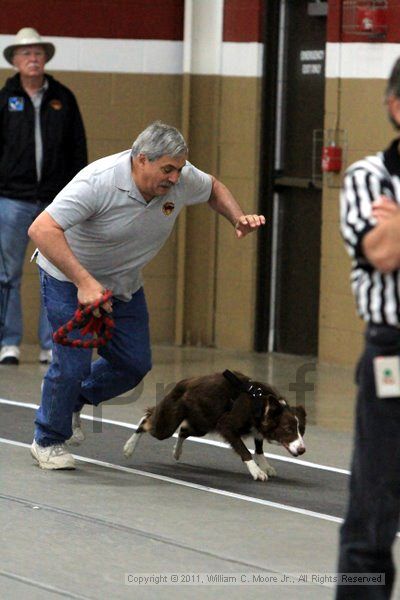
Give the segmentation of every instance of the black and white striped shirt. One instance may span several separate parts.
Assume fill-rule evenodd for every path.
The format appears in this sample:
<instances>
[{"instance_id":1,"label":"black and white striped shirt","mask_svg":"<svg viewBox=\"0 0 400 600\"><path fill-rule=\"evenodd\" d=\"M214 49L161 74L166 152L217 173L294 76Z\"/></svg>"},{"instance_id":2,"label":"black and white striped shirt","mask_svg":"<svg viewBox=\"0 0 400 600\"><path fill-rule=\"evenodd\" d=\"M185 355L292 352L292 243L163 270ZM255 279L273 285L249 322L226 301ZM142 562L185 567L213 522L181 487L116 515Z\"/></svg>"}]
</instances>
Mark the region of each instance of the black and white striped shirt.
<instances>
[{"instance_id":1,"label":"black and white striped shirt","mask_svg":"<svg viewBox=\"0 0 400 600\"><path fill-rule=\"evenodd\" d=\"M374 156L370 156L351 165L346 171L340 198L340 219L341 231L348 252L352 259L351 285L356 301L358 313L364 321L379 324L400 325L400 270L385 274L379 272L369 263L363 253L361 243L364 235L376 225L376 221L372 216L372 202L382 195L390 197L400 205L400 168L399 139L396 139L387 150Z\"/></svg>"}]
</instances>

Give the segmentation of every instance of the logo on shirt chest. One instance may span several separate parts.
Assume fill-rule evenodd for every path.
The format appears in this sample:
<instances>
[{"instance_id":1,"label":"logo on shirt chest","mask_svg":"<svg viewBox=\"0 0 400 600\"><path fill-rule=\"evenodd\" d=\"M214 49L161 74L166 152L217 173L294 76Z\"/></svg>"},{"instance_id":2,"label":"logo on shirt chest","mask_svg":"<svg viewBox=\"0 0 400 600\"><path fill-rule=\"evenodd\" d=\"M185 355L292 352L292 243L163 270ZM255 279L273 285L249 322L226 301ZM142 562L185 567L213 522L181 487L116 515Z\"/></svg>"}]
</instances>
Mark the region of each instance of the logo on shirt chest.
<instances>
[{"instance_id":1,"label":"logo on shirt chest","mask_svg":"<svg viewBox=\"0 0 400 600\"><path fill-rule=\"evenodd\" d=\"M9 97L8 102L8 110L11 112L20 112L24 110L24 104L25 100L24 97Z\"/></svg>"},{"instance_id":2,"label":"logo on shirt chest","mask_svg":"<svg viewBox=\"0 0 400 600\"><path fill-rule=\"evenodd\" d=\"M175 207L175 206L174 202L168 201L167 201L162 205L162 209L163 213L167 216L170 216L173 211L174 211Z\"/></svg>"},{"instance_id":3,"label":"logo on shirt chest","mask_svg":"<svg viewBox=\"0 0 400 600\"><path fill-rule=\"evenodd\" d=\"M61 101L57 99L54 99L49 102L50 107L57 111L62 109L62 105Z\"/></svg>"}]
</instances>

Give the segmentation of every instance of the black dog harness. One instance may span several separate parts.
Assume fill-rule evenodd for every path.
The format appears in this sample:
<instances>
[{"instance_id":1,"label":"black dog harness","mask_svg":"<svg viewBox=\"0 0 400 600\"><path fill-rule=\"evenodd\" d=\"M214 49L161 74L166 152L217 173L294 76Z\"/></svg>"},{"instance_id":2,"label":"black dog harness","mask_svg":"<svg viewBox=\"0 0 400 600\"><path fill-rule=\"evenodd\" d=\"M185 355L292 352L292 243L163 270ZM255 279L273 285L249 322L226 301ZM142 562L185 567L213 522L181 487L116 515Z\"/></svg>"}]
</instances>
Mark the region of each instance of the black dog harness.
<instances>
[{"instance_id":1,"label":"black dog harness","mask_svg":"<svg viewBox=\"0 0 400 600\"><path fill-rule=\"evenodd\" d=\"M262 399L264 393L261 387L255 385L251 381L245 382L238 378L234 373L229 370L224 370L223 375L225 378L232 386L235 390L236 394L232 400L236 400L237 397L242 393L247 393L253 400L253 412L255 417L258 418L262 417L264 410L264 402Z\"/></svg>"}]
</instances>

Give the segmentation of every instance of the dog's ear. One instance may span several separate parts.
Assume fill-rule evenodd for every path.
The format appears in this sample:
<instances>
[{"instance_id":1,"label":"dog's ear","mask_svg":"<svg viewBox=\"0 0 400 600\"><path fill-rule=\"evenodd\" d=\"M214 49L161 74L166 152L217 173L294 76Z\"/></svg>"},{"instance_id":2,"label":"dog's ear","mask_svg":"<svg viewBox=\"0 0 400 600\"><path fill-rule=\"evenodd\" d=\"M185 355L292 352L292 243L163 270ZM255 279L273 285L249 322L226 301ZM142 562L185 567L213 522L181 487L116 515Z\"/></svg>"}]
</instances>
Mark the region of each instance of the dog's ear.
<instances>
[{"instance_id":1,"label":"dog's ear","mask_svg":"<svg viewBox=\"0 0 400 600\"><path fill-rule=\"evenodd\" d=\"M306 412L303 406L301 405L294 407L295 413L301 418L305 420L306 416Z\"/></svg>"},{"instance_id":2,"label":"dog's ear","mask_svg":"<svg viewBox=\"0 0 400 600\"><path fill-rule=\"evenodd\" d=\"M268 401L270 401L270 400L279 402L282 406L288 406L288 404L286 400L275 387L269 385L264 383L258 382L253 382L257 385L262 389L263 393L263 395L267 397Z\"/></svg>"},{"instance_id":3,"label":"dog's ear","mask_svg":"<svg viewBox=\"0 0 400 600\"><path fill-rule=\"evenodd\" d=\"M269 421L279 416L283 411L284 407L274 395L268 395L268 400L265 406L263 421Z\"/></svg>"}]
</instances>

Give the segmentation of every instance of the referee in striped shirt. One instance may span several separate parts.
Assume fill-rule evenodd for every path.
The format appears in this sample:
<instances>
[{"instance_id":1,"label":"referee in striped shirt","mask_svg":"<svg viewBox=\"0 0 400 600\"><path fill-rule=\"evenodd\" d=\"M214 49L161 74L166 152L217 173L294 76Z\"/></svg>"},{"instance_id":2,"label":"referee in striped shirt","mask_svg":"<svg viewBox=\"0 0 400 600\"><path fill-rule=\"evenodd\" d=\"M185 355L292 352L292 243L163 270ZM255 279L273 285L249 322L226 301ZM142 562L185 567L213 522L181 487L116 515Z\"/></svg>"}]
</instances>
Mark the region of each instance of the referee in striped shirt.
<instances>
[{"instance_id":1,"label":"referee in striped shirt","mask_svg":"<svg viewBox=\"0 0 400 600\"><path fill-rule=\"evenodd\" d=\"M354 163L346 172L341 195L341 232L352 261L351 283L359 314L366 323L365 347L357 368L358 391L354 446L348 510L340 535L339 575L336 600L363 599L390 599L395 575L392 547L399 525L400 505L400 138L396 138L387 150ZM400 131L400 58L393 67L387 86L385 98L389 118L396 129ZM364 578L362 585L346 585L343 573L382 574L381 579Z\"/></svg>"}]
</instances>

